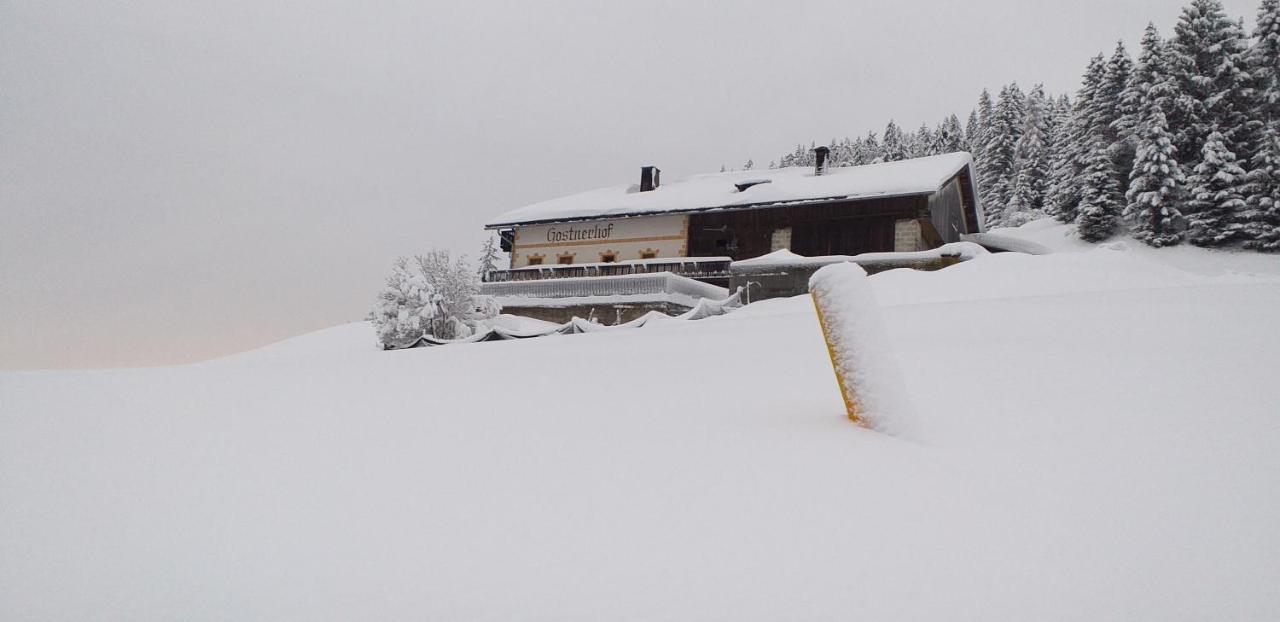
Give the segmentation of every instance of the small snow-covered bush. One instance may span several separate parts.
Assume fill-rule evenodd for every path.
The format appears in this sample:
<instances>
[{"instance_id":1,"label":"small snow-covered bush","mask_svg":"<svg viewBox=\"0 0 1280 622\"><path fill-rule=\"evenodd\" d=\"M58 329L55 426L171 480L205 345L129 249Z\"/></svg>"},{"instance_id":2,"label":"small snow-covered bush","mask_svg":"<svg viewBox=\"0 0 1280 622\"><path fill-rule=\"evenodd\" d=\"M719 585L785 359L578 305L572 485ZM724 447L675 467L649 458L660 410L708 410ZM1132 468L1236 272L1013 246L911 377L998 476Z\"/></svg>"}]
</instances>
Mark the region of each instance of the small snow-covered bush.
<instances>
[{"instance_id":1,"label":"small snow-covered bush","mask_svg":"<svg viewBox=\"0 0 1280 622\"><path fill-rule=\"evenodd\" d=\"M380 293L372 314L372 319L379 343L385 350L408 346L425 334L441 339L461 339L471 335L498 315L500 309L493 297L479 295L480 283L478 274L463 257L452 259L448 251L434 250L427 254L397 259L386 285Z\"/></svg>"}]
</instances>

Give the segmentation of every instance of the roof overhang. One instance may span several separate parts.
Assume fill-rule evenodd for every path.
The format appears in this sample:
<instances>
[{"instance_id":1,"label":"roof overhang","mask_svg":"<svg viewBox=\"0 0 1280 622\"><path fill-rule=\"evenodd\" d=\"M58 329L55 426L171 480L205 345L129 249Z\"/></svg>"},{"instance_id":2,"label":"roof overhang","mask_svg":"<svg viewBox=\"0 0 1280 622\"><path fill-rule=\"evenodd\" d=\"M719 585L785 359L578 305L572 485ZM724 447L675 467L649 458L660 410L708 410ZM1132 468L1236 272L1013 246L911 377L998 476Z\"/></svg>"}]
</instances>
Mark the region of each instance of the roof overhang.
<instances>
[{"instance_id":1,"label":"roof overhang","mask_svg":"<svg viewBox=\"0 0 1280 622\"><path fill-rule=\"evenodd\" d=\"M484 229L495 230L526 226L633 218L713 212L729 212L803 205L817 205L919 196L927 196L936 193L936 189L932 191L854 196L841 196L791 200L694 208L674 210L670 209L632 212L567 218L547 219L485 224Z\"/></svg>"}]
</instances>

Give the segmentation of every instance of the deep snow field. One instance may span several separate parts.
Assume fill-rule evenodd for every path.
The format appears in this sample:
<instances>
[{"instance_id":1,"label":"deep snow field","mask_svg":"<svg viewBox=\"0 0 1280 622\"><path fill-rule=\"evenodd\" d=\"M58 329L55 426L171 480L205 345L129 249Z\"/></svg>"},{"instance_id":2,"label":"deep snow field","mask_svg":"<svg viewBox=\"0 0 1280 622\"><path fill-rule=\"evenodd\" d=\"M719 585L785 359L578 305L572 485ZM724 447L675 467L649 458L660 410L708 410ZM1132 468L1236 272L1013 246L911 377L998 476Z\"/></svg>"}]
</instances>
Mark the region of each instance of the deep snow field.
<instances>
[{"instance_id":1,"label":"deep snow field","mask_svg":"<svg viewBox=\"0 0 1280 622\"><path fill-rule=\"evenodd\" d=\"M992 254L934 273L891 271L871 278L919 420L912 438L884 436L848 422L809 298L761 302L721 318L579 335L381 353L367 324L344 325L225 359L180 367L98 371L0 373L0 620L1280 620L1280 256L1073 243L1065 227L1036 222L1010 234L1062 251L1048 255Z\"/></svg>"}]
</instances>

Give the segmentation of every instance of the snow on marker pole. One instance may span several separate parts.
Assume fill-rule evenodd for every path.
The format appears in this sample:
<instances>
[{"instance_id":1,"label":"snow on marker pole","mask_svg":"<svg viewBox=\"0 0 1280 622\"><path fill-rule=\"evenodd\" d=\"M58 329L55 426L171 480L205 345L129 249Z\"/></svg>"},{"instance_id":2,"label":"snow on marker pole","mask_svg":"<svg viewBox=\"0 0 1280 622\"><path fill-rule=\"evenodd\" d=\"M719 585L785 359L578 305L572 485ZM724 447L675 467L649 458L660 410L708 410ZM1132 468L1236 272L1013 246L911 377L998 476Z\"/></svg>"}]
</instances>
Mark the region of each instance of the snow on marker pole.
<instances>
[{"instance_id":1,"label":"snow on marker pole","mask_svg":"<svg viewBox=\"0 0 1280 622\"><path fill-rule=\"evenodd\" d=\"M911 432L915 418L880 315L880 310L865 271L856 263L839 263L826 266L814 273L809 282L811 296L849 419L861 426L887 433L900 435Z\"/></svg>"},{"instance_id":2,"label":"snow on marker pole","mask_svg":"<svg viewBox=\"0 0 1280 622\"><path fill-rule=\"evenodd\" d=\"M842 367L838 360L837 355L832 343L831 332L828 328L818 294L810 292L812 297L818 321L822 331L829 355L846 409L848 418L858 425L865 425L858 415L858 410L856 401L848 388L852 383L846 381L842 372Z\"/></svg>"}]
</instances>

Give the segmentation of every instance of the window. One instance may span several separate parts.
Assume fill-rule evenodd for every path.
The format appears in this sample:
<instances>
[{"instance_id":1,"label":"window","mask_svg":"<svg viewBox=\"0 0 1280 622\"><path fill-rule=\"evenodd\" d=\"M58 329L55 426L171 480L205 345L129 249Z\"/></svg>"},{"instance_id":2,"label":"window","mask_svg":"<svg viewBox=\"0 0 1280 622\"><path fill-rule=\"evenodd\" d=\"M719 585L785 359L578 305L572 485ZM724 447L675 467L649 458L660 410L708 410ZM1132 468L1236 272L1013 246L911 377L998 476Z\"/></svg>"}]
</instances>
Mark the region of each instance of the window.
<instances>
[{"instance_id":1,"label":"window","mask_svg":"<svg viewBox=\"0 0 1280 622\"><path fill-rule=\"evenodd\" d=\"M541 255L530 255L527 260L528 265L542 265L544 257Z\"/></svg>"},{"instance_id":2,"label":"window","mask_svg":"<svg viewBox=\"0 0 1280 622\"><path fill-rule=\"evenodd\" d=\"M574 264L574 254L571 253L567 254L557 255L557 263L563 265Z\"/></svg>"},{"instance_id":3,"label":"window","mask_svg":"<svg viewBox=\"0 0 1280 622\"><path fill-rule=\"evenodd\" d=\"M790 227L776 229L772 232L771 239L771 251L789 250L791 245L792 231Z\"/></svg>"},{"instance_id":4,"label":"window","mask_svg":"<svg viewBox=\"0 0 1280 622\"><path fill-rule=\"evenodd\" d=\"M653 259L658 256L658 252L653 249L645 249L640 252L640 259Z\"/></svg>"},{"instance_id":5,"label":"window","mask_svg":"<svg viewBox=\"0 0 1280 622\"><path fill-rule=\"evenodd\" d=\"M613 263L618 261L617 252L607 251L600 254L600 263Z\"/></svg>"}]
</instances>

